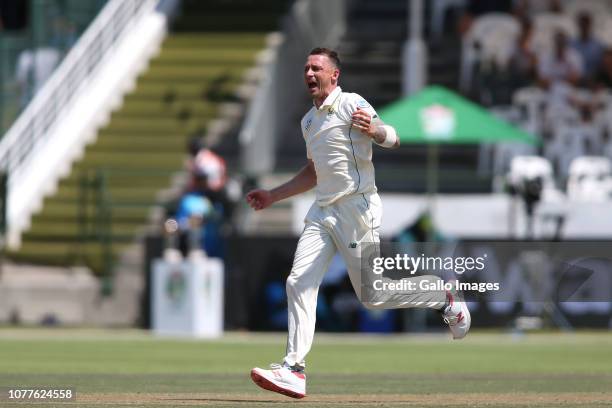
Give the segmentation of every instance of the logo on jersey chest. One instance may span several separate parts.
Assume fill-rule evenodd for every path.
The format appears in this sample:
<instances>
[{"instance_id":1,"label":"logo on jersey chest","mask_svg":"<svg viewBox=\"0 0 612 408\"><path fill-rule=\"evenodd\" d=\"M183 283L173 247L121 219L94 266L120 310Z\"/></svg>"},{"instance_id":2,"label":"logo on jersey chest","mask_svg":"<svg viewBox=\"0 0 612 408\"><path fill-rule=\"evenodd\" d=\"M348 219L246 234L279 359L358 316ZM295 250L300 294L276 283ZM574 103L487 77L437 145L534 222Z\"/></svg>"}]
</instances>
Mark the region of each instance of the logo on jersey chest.
<instances>
[{"instance_id":1,"label":"logo on jersey chest","mask_svg":"<svg viewBox=\"0 0 612 408\"><path fill-rule=\"evenodd\" d=\"M308 119L306 123L305 130L308 131L310 130L312 123L312 117Z\"/></svg>"}]
</instances>

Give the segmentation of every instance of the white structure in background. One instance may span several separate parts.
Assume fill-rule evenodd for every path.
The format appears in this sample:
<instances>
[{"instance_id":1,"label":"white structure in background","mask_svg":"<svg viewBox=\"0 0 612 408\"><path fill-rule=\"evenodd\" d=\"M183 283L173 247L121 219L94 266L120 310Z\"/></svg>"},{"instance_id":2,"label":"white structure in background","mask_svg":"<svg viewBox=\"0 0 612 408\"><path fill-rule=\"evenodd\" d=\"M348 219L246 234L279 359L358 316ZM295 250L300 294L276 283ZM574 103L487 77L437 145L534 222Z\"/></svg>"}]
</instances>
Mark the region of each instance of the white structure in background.
<instances>
[{"instance_id":1,"label":"white structure in background","mask_svg":"<svg viewBox=\"0 0 612 408\"><path fill-rule=\"evenodd\" d=\"M152 314L151 319L153 332L158 335L212 338L220 337L223 333L224 305L224 268L222 260L214 258L208 258L202 250L192 250L187 259L182 259L175 249L168 249L163 259L156 259L153 264L151 307Z\"/></svg>"},{"instance_id":2,"label":"white structure in background","mask_svg":"<svg viewBox=\"0 0 612 408\"><path fill-rule=\"evenodd\" d=\"M542 188L541 193L541 202L559 202L564 200L564 196L562 192L557 189L555 185L553 169L551 163L545 158L538 156L517 156L512 159L510 166L510 171L508 175L508 180L511 185L518 186L526 182L540 179Z\"/></svg>"},{"instance_id":3,"label":"white structure in background","mask_svg":"<svg viewBox=\"0 0 612 408\"><path fill-rule=\"evenodd\" d=\"M9 173L7 222L8 228L7 240L9 247L15 248L20 245L21 233L29 227L32 214L40 209L45 196L54 193L59 179L70 171L72 163L82 155L85 145L96 137L98 129L108 121L111 111L121 103L124 94L132 88L138 75L146 66L151 57L158 51L167 29L167 16L157 8L164 0L110 0L5 135L0 142L0 169Z\"/></svg>"},{"instance_id":4,"label":"white structure in background","mask_svg":"<svg viewBox=\"0 0 612 408\"><path fill-rule=\"evenodd\" d=\"M612 166L610 161L607 157L587 156L574 159L570 165L569 170L569 176L567 186L567 193L570 200L576 201L599 202L611 201L612 197Z\"/></svg>"},{"instance_id":5,"label":"white structure in background","mask_svg":"<svg viewBox=\"0 0 612 408\"><path fill-rule=\"evenodd\" d=\"M520 213L524 212L527 217L526 232L525 238L530 239L536 238L536 225L537 221L541 222L540 234L546 231L548 236L554 239L559 238L559 229L564 222L567 210L565 207L566 201L563 193L556 188L555 184L553 168L548 160L539 156L517 156L512 159L508 176L508 181L515 191L511 208L509 212L508 227L512 237L522 237L518 230L516 221ZM522 205L517 205L520 201Z\"/></svg>"}]
</instances>

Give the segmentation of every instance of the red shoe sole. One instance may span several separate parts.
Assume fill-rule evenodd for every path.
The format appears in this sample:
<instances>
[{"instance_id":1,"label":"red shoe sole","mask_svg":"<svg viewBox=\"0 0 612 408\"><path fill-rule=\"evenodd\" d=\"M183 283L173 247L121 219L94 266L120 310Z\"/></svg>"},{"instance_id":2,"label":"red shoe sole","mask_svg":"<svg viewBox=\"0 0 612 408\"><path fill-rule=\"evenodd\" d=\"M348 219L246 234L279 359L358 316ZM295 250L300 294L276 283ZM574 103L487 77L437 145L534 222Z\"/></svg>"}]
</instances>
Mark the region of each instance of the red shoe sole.
<instances>
[{"instance_id":1,"label":"red shoe sole","mask_svg":"<svg viewBox=\"0 0 612 408\"><path fill-rule=\"evenodd\" d=\"M271 382L253 370L251 372L251 379L260 387L267 390L285 395L289 397L297 399L301 399L305 397L305 394L302 394L282 388L275 384Z\"/></svg>"}]
</instances>

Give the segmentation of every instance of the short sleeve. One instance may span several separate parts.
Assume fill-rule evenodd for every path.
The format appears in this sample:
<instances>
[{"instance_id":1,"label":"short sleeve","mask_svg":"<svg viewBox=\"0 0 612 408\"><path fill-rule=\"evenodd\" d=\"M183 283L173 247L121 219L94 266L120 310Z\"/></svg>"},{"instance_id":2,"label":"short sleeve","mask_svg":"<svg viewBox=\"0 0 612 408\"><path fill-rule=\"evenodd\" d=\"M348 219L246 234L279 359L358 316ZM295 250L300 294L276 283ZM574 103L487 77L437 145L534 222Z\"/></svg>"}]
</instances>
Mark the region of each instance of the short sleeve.
<instances>
[{"instance_id":1,"label":"short sleeve","mask_svg":"<svg viewBox=\"0 0 612 408\"><path fill-rule=\"evenodd\" d=\"M353 113L358 109L360 109L366 112L373 118L379 117L374 108L362 97L360 95L353 93L347 93L347 98L343 106L345 120L350 121Z\"/></svg>"}]
</instances>

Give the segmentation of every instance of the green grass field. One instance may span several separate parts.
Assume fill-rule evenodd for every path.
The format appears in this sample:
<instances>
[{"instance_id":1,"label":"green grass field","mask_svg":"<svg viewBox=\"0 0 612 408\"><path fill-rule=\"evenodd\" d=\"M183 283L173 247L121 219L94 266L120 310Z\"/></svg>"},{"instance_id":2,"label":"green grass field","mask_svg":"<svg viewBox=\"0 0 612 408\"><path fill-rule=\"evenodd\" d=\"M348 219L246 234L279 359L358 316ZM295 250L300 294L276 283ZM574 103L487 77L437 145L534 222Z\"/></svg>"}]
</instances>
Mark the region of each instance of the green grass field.
<instances>
[{"instance_id":1,"label":"green grass field","mask_svg":"<svg viewBox=\"0 0 612 408\"><path fill-rule=\"evenodd\" d=\"M308 396L302 400L294 400L259 389L250 380L249 371L254 365L264 366L281 358L285 340L284 334L228 334L224 339L215 341L157 339L142 331L0 329L0 387L74 387L77 391L77 401L68 403L9 403L0 400L0 406L157 407L213 406L232 407L303 405L309 407L483 407L595 407L612 406L612 332L587 332L572 334L549 333L514 336L505 334L471 333L464 341L452 341L446 336L406 336L318 335L308 361Z\"/></svg>"}]
</instances>

